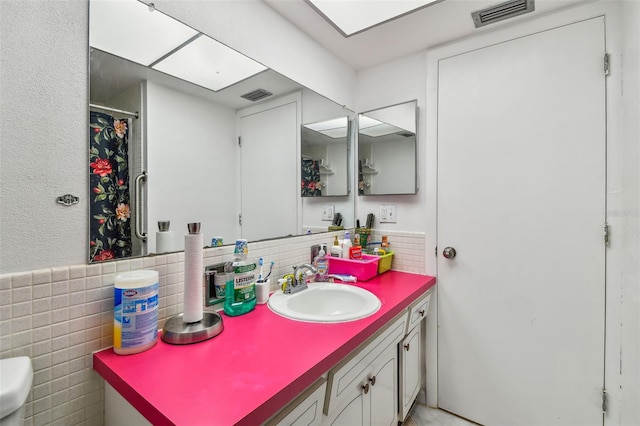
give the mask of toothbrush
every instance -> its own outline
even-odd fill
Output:
[[[270,276],[272,272],[272,269],[275,263],[275,261],[272,261],[270,262],[269,271],[267,275],[264,280],[266,281]]]
[[[263,281],[263,268],[264,260],[261,256],[259,259],[259,261],[260,271],[258,277],[258,281]]]

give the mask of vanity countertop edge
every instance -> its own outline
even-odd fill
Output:
[[[118,356],[111,347],[93,354],[93,368],[153,425],[244,424],[260,424],[272,416],[427,291],[435,285],[435,277],[395,271],[389,271],[368,281],[351,284],[369,290],[383,302],[380,310],[367,318],[343,323],[307,323],[284,318],[270,311],[267,305],[259,305],[250,313],[236,317],[223,316],[224,330],[221,334],[207,341],[191,345],[170,345],[160,340],[152,349],[134,355]]]

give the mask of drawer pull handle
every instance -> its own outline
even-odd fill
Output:
[[[424,317],[425,313],[425,312],[424,308],[423,310],[420,310],[419,313],[421,317]]]
[[[374,377],[369,378],[369,382],[371,383],[371,386],[375,386],[376,380],[376,376],[372,376]]]
[[[410,344],[408,343],[404,345],[404,348],[407,350],[405,351],[409,351],[410,347]]]
[[[369,391],[369,384],[367,383],[366,385],[362,386],[362,388],[364,392],[364,394],[367,394]]]

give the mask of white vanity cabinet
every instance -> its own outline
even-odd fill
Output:
[[[322,420],[322,411],[326,389],[326,379],[321,378],[292,402],[283,410],[266,424],[270,426],[316,426],[321,424]]]
[[[324,425],[393,425],[397,423],[398,403],[398,355],[397,346],[404,336],[408,316],[406,310],[360,349],[329,371],[324,409]]]
[[[406,418],[422,386],[423,369],[425,364],[423,330],[423,319],[427,316],[430,298],[429,292],[412,305],[409,309],[409,319],[407,323],[407,331],[405,336],[398,347],[399,359],[399,406],[398,419],[401,423]]]

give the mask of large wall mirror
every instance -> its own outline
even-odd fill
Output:
[[[90,262],[184,249],[182,240],[189,222],[201,222],[206,245],[214,238],[231,245],[237,237],[252,241],[302,234],[315,219],[316,213],[303,202],[300,192],[303,124],[353,118],[352,112],[151,7],[136,0],[90,0],[90,161]],[[351,138],[341,138],[341,149],[326,155],[324,165],[332,165],[347,176]],[[339,199],[347,226],[353,226],[354,197],[347,194],[345,176]],[[159,228],[169,222],[170,235]]]
[[[417,189],[417,101],[411,101],[359,114],[358,119],[358,195],[382,195],[415,194]]]

